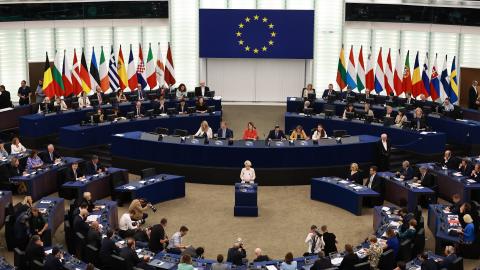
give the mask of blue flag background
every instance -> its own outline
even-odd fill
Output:
[[[272,58],[295,59],[313,59],[314,10],[252,10],[244,9],[240,10],[234,9],[200,9],[199,14],[200,57],[205,58]]]

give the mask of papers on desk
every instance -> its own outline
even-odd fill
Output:
[[[453,175],[459,177],[463,175],[459,172],[455,172],[454,174],[453,172]]]
[[[423,131],[419,133],[423,135],[431,134],[435,134],[438,133],[434,131],[426,132],[428,131]]]
[[[165,113],[161,113],[160,116],[163,117],[167,116],[169,115]]]
[[[469,121],[466,119],[456,119],[456,121],[467,122]]]
[[[90,222],[97,221],[100,216],[101,215],[89,215],[86,220],[86,222]]]
[[[277,267],[273,265],[267,265],[266,268],[268,270],[277,270]]]
[[[339,257],[331,259],[331,261],[332,265],[337,266],[339,266],[343,260],[343,257]]]
[[[41,200],[40,203],[45,204],[49,204],[52,202],[49,200]]]
[[[124,134],[114,134],[114,136],[123,137],[124,137]]]
[[[6,108],[0,109],[0,112],[3,112],[13,110],[13,108],[9,107],[10,108]]]
[[[290,97],[290,99],[288,100],[292,101],[296,101],[296,97]]]
[[[52,253],[52,249],[47,249],[46,251],[45,249],[45,254],[49,255],[50,254]]]
[[[222,96],[214,96],[213,99],[216,100],[221,100],[222,98]]]
[[[476,181],[472,179],[467,179],[467,182],[470,183],[476,183]]]
[[[399,181],[403,181],[403,179],[399,177],[393,177],[394,180]]]
[[[359,186],[354,186],[353,189],[358,190],[360,190],[364,188],[360,186]]]
[[[146,183],[147,182],[143,180],[138,182],[141,184],[142,184],[142,185]]]
[[[392,221],[388,224],[392,227],[399,227],[400,225],[400,223],[395,221]]]
[[[134,190],[135,188],[136,187],[132,186],[128,185],[130,186],[126,186],[123,188],[130,190]]]
[[[346,184],[348,184],[350,182],[345,180],[340,180],[339,183]]]
[[[381,210],[384,211],[388,211],[391,209],[389,207],[383,206]]]

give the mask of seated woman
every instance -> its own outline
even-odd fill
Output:
[[[400,242],[403,242],[405,240],[410,239],[413,243],[414,237],[415,239],[416,231],[417,221],[414,219],[410,219],[409,224],[409,228],[404,231],[400,231],[399,234],[399,238]]]
[[[7,158],[9,155],[7,151],[6,151],[4,147],[4,143],[2,142],[0,142],[0,159],[5,158]]]
[[[179,99],[186,98],[187,96],[187,89],[185,85],[186,84],[181,83],[176,90],[176,95],[177,99]]]
[[[315,89],[314,89],[312,84],[307,84],[307,86],[306,87],[302,89],[302,97],[304,98],[308,98],[308,94],[315,94]]]
[[[328,138],[327,134],[325,130],[322,125],[323,124],[318,124],[317,127],[312,135],[312,140],[318,140],[324,138]]]
[[[94,122],[99,123],[103,123],[104,121],[104,114],[102,109],[100,108],[98,108],[97,111],[96,116],[95,114]]]
[[[256,128],[253,123],[254,122],[248,122],[247,124],[247,128],[244,130],[243,135],[243,140],[257,140],[258,138],[258,136]]]
[[[408,120],[406,115],[405,114],[404,110],[399,110],[398,114],[395,119],[395,126],[399,127],[403,127],[403,126]]]
[[[370,104],[369,103],[365,103],[364,106],[364,111],[365,117],[374,117],[374,114],[370,107]]]
[[[30,155],[27,160],[26,167],[27,170],[34,170],[39,168],[43,166],[43,162],[39,156],[38,157],[38,153],[36,150],[32,150],[32,151],[30,154]]]
[[[197,137],[206,137],[210,139],[213,138],[213,134],[212,130],[209,126],[207,121],[202,121],[200,127],[197,132],[196,132],[194,136]]]
[[[293,130],[290,136],[290,140],[297,140],[299,139],[304,140],[308,140],[309,138],[306,134],[301,125],[297,125],[295,129],[296,130]]]
[[[63,99],[63,97],[57,96],[56,95],[54,105],[55,107],[59,107],[61,111],[69,110],[68,109],[68,108],[66,104]]]
[[[206,113],[208,111],[207,106],[204,101],[204,98],[203,97],[199,97],[196,105],[196,112],[199,113]]]
[[[91,106],[89,98],[87,95],[88,94],[84,91],[83,90],[78,98],[79,109],[80,108],[86,108]]]
[[[355,110],[353,105],[352,103],[348,103],[343,113],[343,114],[342,118],[344,119],[348,119],[347,113],[353,113],[353,115],[355,114]]]
[[[256,177],[254,169],[252,167],[252,163],[248,160],[247,159],[244,163],[245,168],[242,168],[240,175],[241,182],[244,183],[254,183],[254,181]]]
[[[27,149],[21,144],[18,137],[14,137],[12,140],[11,145],[11,154],[18,154],[26,152]]]
[[[284,262],[280,265],[280,270],[296,270],[297,268],[297,261],[294,261],[293,254],[290,252],[288,252],[285,256]]]
[[[125,95],[123,90],[121,89],[119,89],[116,94],[116,99],[118,104],[119,103],[127,102],[127,99]]]
[[[468,214],[464,214],[463,219],[466,225],[464,227],[462,232],[463,234],[463,239],[465,244],[472,244],[475,240],[475,229],[472,217]]]
[[[357,183],[355,184],[363,185],[363,179],[360,172],[359,171],[359,167],[357,163],[352,163],[350,167],[350,176],[347,178],[351,181]]]
[[[471,173],[471,179],[472,179],[480,183],[480,163],[476,163],[478,164],[475,164],[474,168]]]

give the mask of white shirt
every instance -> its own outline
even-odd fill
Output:
[[[169,241],[168,248],[174,248],[178,247],[182,245],[182,237],[180,232],[175,232],[177,233],[174,233]]]
[[[11,152],[12,156],[13,154],[17,154],[21,153],[26,152],[26,148],[20,143],[18,143],[18,146],[13,144],[11,146]]]
[[[325,136],[322,137],[320,132],[319,132],[316,130],[315,130],[312,136],[312,140],[318,140],[322,138],[326,138],[328,137],[326,132],[324,131]]]
[[[79,105],[81,108],[85,107],[89,107],[90,105],[90,101],[88,97],[79,97],[78,100]]]
[[[209,127],[206,133],[207,133],[207,137],[210,139],[213,138],[213,133],[211,128]],[[204,133],[201,127],[200,127],[198,131],[196,132],[194,136],[204,136]]]
[[[382,139],[382,144],[385,150],[387,151],[388,149],[387,145],[387,141],[385,140],[384,142]]]
[[[325,244],[323,240],[323,237],[319,237],[318,235],[311,232],[306,236],[305,243],[309,244],[308,245],[308,250],[307,252],[311,253],[312,251],[312,246],[315,238],[315,242],[314,253],[316,254],[323,249],[323,248]]]
[[[204,96],[205,96],[205,87],[200,87],[201,89],[201,95]]]
[[[121,217],[119,221],[119,229],[124,231],[129,229],[132,230],[137,229],[138,225],[133,226],[132,223],[133,222],[131,218],[129,213],[124,213]]]
[[[372,187],[373,179],[375,176],[375,174],[371,176],[370,177],[368,185],[368,188],[371,188]]]
[[[248,182],[253,183],[256,177],[255,172],[253,168],[251,168],[247,170],[246,168],[242,168],[240,176],[240,178],[242,181],[243,182]]]

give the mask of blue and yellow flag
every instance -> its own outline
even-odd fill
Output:
[[[199,9],[199,21],[200,57],[207,58],[273,58],[296,59],[313,59],[314,14],[313,10],[285,10],[211,9]]]
[[[458,101],[458,95],[459,97],[458,88],[458,83],[456,67],[455,61],[456,57],[454,56],[452,63],[450,77],[450,87],[451,89],[449,97],[450,98],[450,102],[454,103]]]

